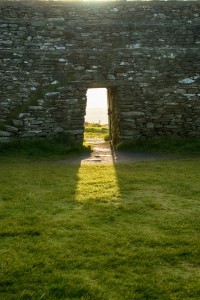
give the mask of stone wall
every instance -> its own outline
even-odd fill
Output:
[[[86,92],[89,87],[107,87],[109,98],[109,112],[112,138],[116,143],[120,141],[130,141],[134,139],[174,135],[200,137],[200,29],[200,1],[188,2],[176,1],[162,2],[154,1],[142,2],[138,1],[130,2],[119,1],[115,2],[70,2],[48,1],[21,1],[1,0],[0,5],[0,121],[1,126],[0,138],[3,142],[15,138],[53,137],[59,133],[64,132],[71,133],[78,142],[82,142],[84,127],[84,119],[86,104]]]

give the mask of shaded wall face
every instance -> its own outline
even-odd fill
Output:
[[[40,137],[53,136],[61,132],[71,132],[77,140],[81,141],[83,136],[86,99],[86,91],[88,87],[106,87],[111,90],[112,108],[111,122],[113,133],[117,142],[121,140],[129,141],[133,139],[167,135],[200,136],[200,106],[199,101],[200,65],[200,2],[119,2],[97,3],[76,3],[32,1],[0,1],[0,68],[0,85],[1,90],[0,101],[0,121],[1,125],[0,138],[5,140],[14,137]]]

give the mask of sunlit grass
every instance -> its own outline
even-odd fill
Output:
[[[109,135],[109,129],[108,125],[102,125],[90,123],[86,123],[85,126],[84,137],[85,139],[94,137],[97,138],[104,138]]]
[[[77,178],[77,182],[76,195],[75,199],[80,202],[89,201],[96,201],[112,203],[117,203],[120,199],[120,189],[118,183],[116,171],[114,165],[111,166],[105,165],[96,166],[94,165],[91,170],[91,166],[85,165],[81,165],[78,171]]]
[[[0,286],[0,299],[100,299],[104,300],[117,299],[200,299],[200,291],[199,255],[200,245],[199,234],[200,228],[199,216],[200,212],[200,159],[141,163],[135,163],[116,165],[62,165],[54,161],[30,160],[14,157],[1,157],[0,162],[0,252],[1,259]]]

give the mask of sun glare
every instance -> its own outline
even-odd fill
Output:
[[[86,112],[85,121],[91,123],[97,123],[104,124],[108,124],[108,113],[107,94],[107,89],[105,88],[95,88],[91,89],[88,89],[87,94],[87,101]]]

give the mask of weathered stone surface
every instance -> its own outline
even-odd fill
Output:
[[[11,141],[10,137],[1,137],[0,135],[0,142],[3,142],[1,143],[6,142],[7,142]]]
[[[42,110],[44,108],[41,106],[29,106],[29,109],[32,110],[37,110],[35,111],[39,110]]]
[[[17,127],[5,125],[5,127],[6,131],[16,133],[18,132],[18,128]]]
[[[64,129],[60,127],[57,127],[54,131],[55,134],[62,133],[64,132]]]
[[[4,140],[8,140],[13,136],[17,138],[52,137],[62,132],[71,133],[78,142],[82,142],[84,127],[84,118],[86,107],[86,93],[88,88],[99,87],[106,87],[108,91],[109,103],[108,111],[110,120],[113,142],[116,143],[122,140],[129,141],[133,139],[173,135],[200,137],[200,105],[199,95],[200,76],[199,71],[200,51],[199,20],[200,2],[158,1],[145,2],[131,1],[125,1],[97,3],[62,1],[58,3],[51,1],[1,0],[0,5],[1,18],[0,25],[0,120],[4,126],[12,115],[14,127],[6,127],[6,134],[12,134],[9,138],[5,135]]]
[[[154,123],[150,122],[148,122],[146,127],[150,129],[154,129],[155,127]]]
[[[37,100],[37,104],[41,106],[44,105],[44,100]]]
[[[12,120],[13,125],[17,127],[19,127],[23,126],[23,121],[19,120]]]
[[[0,130],[0,137],[10,137],[11,135],[11,133],[9,132]]]
[[[60,94],[59,92],[49,92],[44,95],[48,97],[52,96],[56,96]]]
[[[19,119],[23,119],[31,115],[29,114],[31,113],[20,113],[18,116]]]
[[[131,117],[129,116],[136,117],[143,117],[145,115],[144,112],[136,111],[130,111],[128,112],[123,112],[122,115],[126,117]]]

